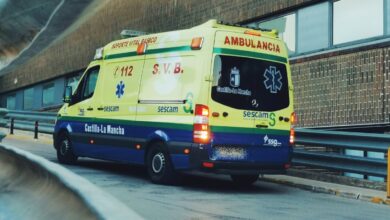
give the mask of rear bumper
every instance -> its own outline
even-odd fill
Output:
[[[263,163],[248,161],[220,161],[210,160],[207,148],[200,146],[194,146],[191,153],[189,157],[190,167],[197,170],[204,172],[212,173],[225,174],[274,174],[286,174],[286,165],[291,163],[291,159],[284,164],[275,164]],[[209,166],[204,166],[203,163],[207,163]],[[211,163],[213,167],[210,167]]]

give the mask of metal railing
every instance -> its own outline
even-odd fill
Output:
[[[53,112],[45,112],[27,111],[23,111],[9,110],[3,116],[5,123],[0,124],[2,126],[10,129],[10,134],[13,134],[15,128],[16,129],[30,131],[34,131],[34,138],[38,138],[37,134],[39,133],[52,134],[54,131],[54,126],[56,118],[57,113]],[[0,119],[2,118],[0,114]]]
[[[375,152],[387,153],[390,146],[390,135],[384,134],[380,134],[353,132],[328,131],[324,130],[304,129],[296,129],[296,143],[297,145],[294,150],[293,164],[306,166],[323,168],[333,170],[357,173],[365,175],[369,175],[383,177],[387,177],[387,162],[385,159],[381,159],[353,156],[344,154],[345,150],[357,150]],[[314,151],[309,151],[304,148],[306,146],[318,146],[336,149],[335,150],[322,152]]]
[[[0,143],[2,140],[6,135],[4,133],[0,132]]]
[[[0,127],[4,127],[6,124],[6,120],[4,118],[7,113],[8,113],[7,109],[0,108]],[[0,131],[0,143],[2,140],[6,135]]]
[[[390,135],[386,134],[379,134],[355,132],[345,132],[324,130],[304,129],[296,129],[296,142],[297,146],[294,150],[293,161],[293,165],[302,165],[312,167],[317,167],[326,169],[370,175],[382,177],[387,177],[387,197],[390,198]],[[351,149],[365,151],[387,153],[387,162],[385,158],[381,159],[345,155],[344,152]],[[303,148],[305,147],[317,146],[337,149],[338,153],[333,151],[329,152],[311,152]]]
[[[386,134],[379,134],[355,132],[348,132],[325,130],[296,128],[296,142],[297,146],[294,148],[293,165],[299,165],[322,168],[333,170],[363,174],[388,178],[388,196],[390,196],[390,185],[389,181],[390,177],[388,173],[390,169],[386,166],[390,166],[389,162],[385,159],[379,159],[346,155],[344,150],[357,150],[375,152],[379,152],[389,154],[390,150],[390,135]],[[2,123],[11,130],[16,129],[31,131],[35,131],[35,139],[38,132],[50,134],[54,133],[54,125],[57,113],[45,112],[21,111],[6,111],[0,108],[0,125],[1,127],[1,116],[5,114],[6,123]],[[336,149],[331,151],[311,151],[306,149],[315,146]],[[388,161],[390,159],[388,154]]]

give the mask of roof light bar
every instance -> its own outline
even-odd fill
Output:
[[[103,57],[104,47],[103,47],[96,49],[96,51],[94,56],[94,60],[98,60],[103,59]]]
[[[196,37],[192,39],[191,45],[191,49],[194,50],[200,50],[202,47],[204,38],[202,37]]]
[[[225,25],[229,26],[240,27],[256,30],[259,30],[265,32],[272,32],[276,33],[277,36],[278,31],[274,29],[266,29],[258,27],[251,26],[247,25],[243,25],[236,23],[232,23],[221,21],[217,21],[217,24]]]
[[[129,30],[125,29],[124,31],[123,29],[121,33],[120,33],[123,39],[124,38],[129,38],[136,37],[148,34],[148,33],[140,31],[133,30]]]
[[[147,48],[147,44],[146,43],[142,43],[138,45],[137,50],[137,55],[141,55],[145,54]]]
[[[261,36],[261,32],[256,30],[248,30],[244,32],[246,34],[256,36]]]

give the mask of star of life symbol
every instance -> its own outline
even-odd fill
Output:
[[[282,76],[279,70],[275,69],[277,68],[273,66],[270,66],[264,73],[265,80],[264,81],[265,88],[269,90],[271,93],[275,94],[282,89],[282,86],[283,84],[281,80],[282,80]]]
[[[235,66],[232,70],[231,68],[230,79],[230,85],[233,87],[239,87],[240,85],[240,75],[239,68],[238,70]]]
[[[121,82],[117,84],[116,89],[116,93],[115,93],[118,98],[121,98],[122,95],[123,97],[125,85],[123,82],[124,81],[119,81]]]

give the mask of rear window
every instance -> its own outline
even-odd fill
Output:
[[[214,101],[233,108],[245,110],[264,111],[273,111],[282,109],[289,106],[289,102],[288,83],[286,67],[284,64],[268,61],[256,59],[221,55],[216,55],[214,62],[213,79],[212,92],[211,96]]]

